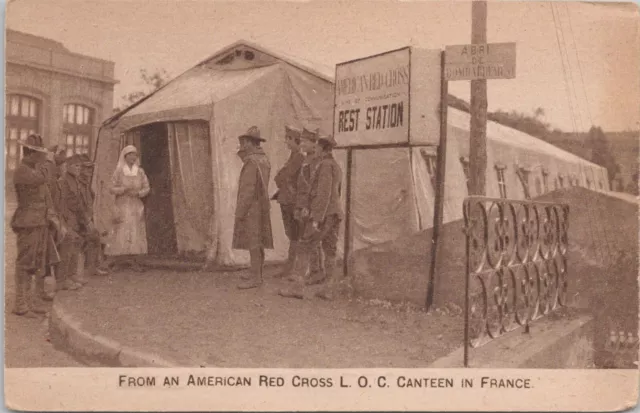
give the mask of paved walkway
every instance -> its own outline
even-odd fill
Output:
[[[282,298],[276,294],[278,288],[287,282],[276,280],[271,276],[278,268],[270,268],[266,275],[266,283],[261,289],[242,291],[235,288],[241,272],[216,273],[176,272],[153,270],[143,273],[115,273],[108,277],[94,279],[81,291],[59,293],[55,303],[68,321],[54,317],[52,322],[59,324],[70,321],[85,338],[66,340],[70,351],[82,351],[80,344],[94,347],[92,364],[100,363],[100,352],[88,340],[98,341],[122,354],[124,350],[149,355],[146,359],[159,358],[179,366],[238,367],[323,367],[327,368],[366,367],[425,367],[438,358],[450,353],[461,345],[463,321],[460,316],[433,314],[407,309],[390,308],[380,303],[353,301],[328,302],[311,298],[303,300]],[[137,365],[130,362],[119,365]]]

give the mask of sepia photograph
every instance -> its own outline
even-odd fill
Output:
[[[169,409],[133,392],[189,387],[228,390],[239,404],[220,405],[210,398],[195,409],[300,409],[410,409],[404,399],[465,398],[464,388],[473,388],[478,410],[504,410],[517,405],[518,390],[541,399],[533,410],[587,409],[586,400],[549,383],[580,383],[580,395],[609,382],[603,375],[617,370],[617,390],[591,392],[601,409],[636,405],[638,394],[638,236],[640,113],[640,17],[637,3],[560,1],[418,1],[8,0],[5,10],[5,214],[4,218],[5,330],[5,402],[12,408],[117,410]],[[280,404],[285,394],[300,399],[306,392],[319,400],[318,408]],[[18,383],[36,380],[43,389],[60,379],[38,402]],[[329,392],[344,388],[342,404],[322,404]],[[88,390],[72,402],[64,383]],[[348,398],[360,388],[372,393],[367,403]],[[272,389],[264,404],[241,404]],[[551,379],[541,384],[534,374],[544,369]],[[557,389],[544,401],[545,385]]]

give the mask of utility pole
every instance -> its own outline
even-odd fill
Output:
[[[471,80],[471,90],[470,109],[471,113],[470,124],[469,170],[470,187],[471,195],[478,195],[482,196],[486,195],[487,151],[486,136],[487,114],[487,79]],[[487,2],[483,0],[472,0],[472,44],[487,44]]]

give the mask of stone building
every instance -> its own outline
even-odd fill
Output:
[[[10,178],[21,156],[17,141],[34,132],[41,134],[48,147],[58,144],[65,147],[68,155],[75,153],[88,153],[92,158],[100,124],[112,113],[114,85],[118,82],[114,79],[114,63],[109,61],[73,53],[56,41],[8,29],[6,35],[5,167],[6,177]]]

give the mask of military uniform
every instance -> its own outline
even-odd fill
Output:
[[[47,179],[47,186],[52,200],[53,206],[58,216],[59,216],[60,189],[58,180],[61,174],[61,166],[64,161],[64,156],[61,157],[57,146],[55,146],[49,150],[54,154],[53,159],[48,159],[43,165],[44,170],[46,171]],[[45,278],[53,274],[57,277],[58,268],[57,265],[47,265],[44,271],[44,274],[36,274],[36,294],[44,300],[49,301],[53,300],[53,296],[46,293],[45,288]]]
[[[81,206],[84,211],[88,221],[88,224],[84,231],[80,234],[83,239],[82,251],[85,257],[84,266],[84,273],[90,275],[107,275],[107,272],[99,267],[102,248],[101,237],[95,225],[93,204],[94,206],[95,194],[91,188],[91,180],[93,168],[93,164],[87,155],[80,155],[80,160],[82,163],[82,169],[78,178]]]
[[[16,297],[14,313],[29,316],[35,313],[44,313],[45,311],[37,301],[41,297],[34,297],[32,290],[32,276],[42,278],[46,266],[55,264],[60,261],[54,238],[54,233],[50,228],[50,224],[60,229],[60,222],[57,215],[47,186],[48,176],[46,169],[35,161],[37,154],[31,154],[24,158],[14,173],[14,182],[18,205],[11,221],[11,227],[17,237],[17,253],[15,274],[16,290]],[[36,135],[30,135],[21,145],[37,152],[46,152],[42,145],[42,138]]]
[[[301,232],[300,237],[302,237],[302,233],[308,224],[310,218],[309,214],[310,208],[310,195],[315,174],[321,160],[320,154],[316,153],[307,155],[301,167],[298,179],[296,199],[296,218],[299,223],[299,227]],[[322,272],[322,256],[318,243],[309,244],[308,240],[300,240],[301,248],[306,254],[307,262],[303,263],[307,265],[311,276]],[[319,131],[311,132],[304,129],[302,138],[317,141]],[[293,279],[296,280],[301,276],[303,276],[302,271],[306,272],[306,268],[297,271],[297,274],[293,274]]]
[[[289,158],[282,168],[279,170],[274,179],[278,189],[277,193],[274,197],[280,205],[285,233],[289,241],[289,248],[287,264],[281,276],[285,275],[292,270],[296,257],[297,247],[297,243],[300,236],[299,232],[299,223],[295,218],[296,195],[300,170],[305,159],[303,154],[298,150],[292,150]],[[285,127],[286,139],[299,139],[300,132],[289,127]]]
[[[340,224],[344,217],[340,201],[342,178],[342,171],[330,152],[325,151],[321,154],[319,164],[313,178],[310,193],[310,218],[306,228],[304,238],[309,239],[311,243],[317,243],[324,255],[324,274],[319,274],[309,280],[309,284],[319,283],[328,278],[330,284],[335,284],[335,267]],[[330,137],[324,137],[319,140],[325,140],[331,147],[335,146],[335,141]],[[322,296],[327,299],[329,294],[325,291]]]
[[[76,289],[78,284],[83,284],[86,282],[80,279],[78,274],[79,256],[81,252],[85,235],[92,230],[92,217],[86,206],[86,202],[83,198],[83,186],[77,178],[68,171],[59,179],[60,193],[60,214],[68,229],[67,235],[60,246],[61,260],[58,270],[57,289]],[[81,164],[81,159],[77,154],[67,160],[67,168]]]
[[[268,192],[268,185],[270,173],[270,164],[263,149],[259,147],[254,147],[246,150],[240,150],[238,154],[244,163],[239,178],[232,247],[236,249],[248,250],[251,258],[251,273],[248,281],[237,286],[242,289],[258,287],[262,282],[262,275],[265,257],[263,249],[273,249],[272,231],[270,217],[270,202]],[[246,134],[239,137],[239,139],[248,139],[252,141],[264,141],[257,127],[252,127]]]

